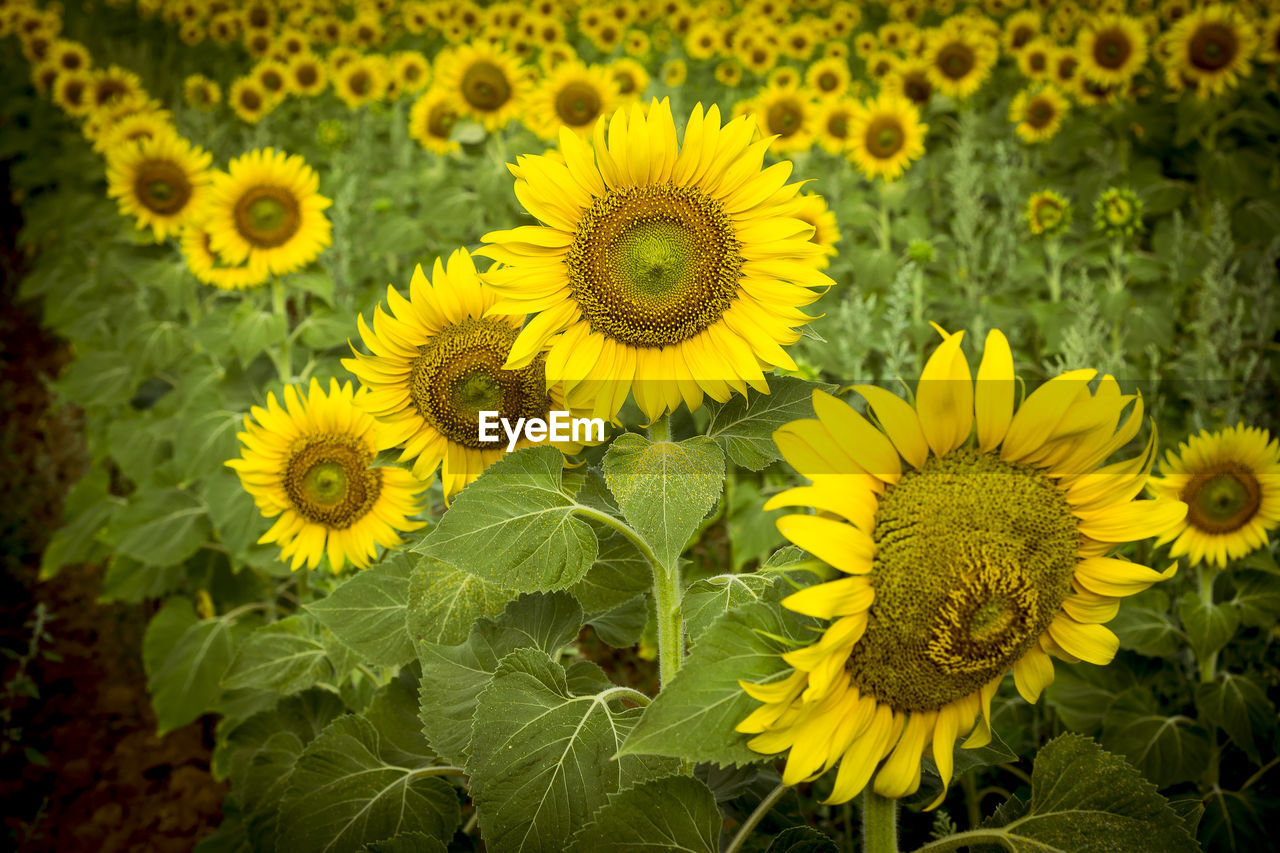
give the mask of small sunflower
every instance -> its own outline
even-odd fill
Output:
[[[279,100],[283,98],[289,93],[291,88],[290,84],[291,80],[288,68],[286,64],[277,60],[265,59],[258,62],[252,70],[251,75],[270,96],[273,100]]]
[[[1029,198],[1026,213],[1026,217],[1031,233],[1038,236],[1051,237],[1059,235],[1068,227],[1071,217],[1071,206],[1067,199],[1053,190],[1043,190],[1033,193]]]
[[[60,72],[52,84],[52,96],[54,103],[70,116],[75,117],[87,116],[96,107],[91,98],[91,91],[93,83],[92,75],[87,71]]]
[[[761,170],[768,139],[752,141],[756,128],[750,117],[737,118],[722,128],[719,107],[695,107],[679,145],[668,101],[619,111],[597,123],[591,145],[565,130],[560,136],[562,163],[548,156],[522,156],[515,165],[517,198],[543,225],[490,233],[479,253],[502,263],[485,277],[506,296],[492,311],[534,316],[520,333],[505,367],[524,368],[550,343],[546,364],[548,383],[564,382],[573,408],[592,408],[596,416],[613,418],[632,390],[641,409],[651,420],[685,402],[691,411],[700,407],[705,393],[720,402],[751,387],[767,392],[763,369],[795,367],[782,347],[794,343],[810,317],[800,310],[834,282],[814,268],[822,249],[809,240],[813,228],[789,213],[800,184],[786,184],[792,166],[787,161]]]
[[[208,231],[201,225],[194,222],[189,222],[181,231],[180,244],[189,271],[202,283],[224,290],[233,291],[250,289],[266,283],[271,275],[264,269],[253,269],[246,265],[224,266],[212,248]]]
[[[899,63],[895,70],[881,81],[881,91],[888,94],[903,96],[921,109],[928,105],[933,93],[934,87],[929,72],[929,67],[924,60],[914,59]]]
[[[409,135],[424,148],[439,154],[447,154],[460,148],[460,144],[451,138],[452,131],[459,118],[458,106],[451,94],[438,88],[434,87],[418,97],[411,108],[409,118]]]
[[[349,109],[357,109],[382,97],[385,93],[388,81],[383,74],[382,65],[368,57],[362,57],[351,62],[346,63],[334,73],[333,82],[334,91]]]
[[[716,81],[729,88],[737,88],[743,80],[744,72],[740,63],[735,59],[725,59],[716,64],[714,74]]]
[[[663,63],[660,74],[663,84],[670,88],[677,88],[685,83],[688,72],[686,63],[680,59],[673,59]]]
[[[527,100],[526,123],[541,139],[548,140],[556,138],[561,127],[566,127],[581,136],[589,135],[600,117],[609,114],[618,106],[620,99],[616,84],[606,67],[596,65],[588,66],[577,60],[561,65],[540,83]]]
[[[474,118],[492,132],[501,128],[521,113],[529,88],[528,78],[524,70],[514,58],[494,44],[482,41],[457,47],[439,56],[435,72],[436,85],[456,98],[460,112]]]
[[[329,84],[329,75],[324,61],[308,51],[291,57],[287,64],[287,70],[291,90],[300,96],[313,97],[323,92]]]
[[[93,70],[90,99],[94,107],[102,107],[114,102],[131,98],[145,96],[145,91],[140,78],[136,73],[112,64],[109,68]]]
[[[1211,3],[1188,13],[1168,32],[1166,44],[1170,54],[1166,67],[1166,78],[1181,78],[1194,88],[1198,97],[1217,95],[1237,86],[1241,77],[1251,73],[1251,58],[1257,46],[1258,38],[1256,25],[1246,19],[1235,6],[1222,3]]]
[[[416,51],[402,51],[393,55],[391,62],[393,75],[398,84],[398,91],[405,93],[416,93],[425,90],[430,82],[431,70],[430,65],[423,53]]]
[[[117,199],[121,213],[135,217],[138,229],[150,229],[157,243],[177,234],[202,202],[210,179],[211,154],[175,134],[161,134],[139,142],[124,142],[107,153],[108,194]]]
[[[644,66],[632,59],[624,57],[613,61],[608,67],[609,72],[613,79],[621,98],[628,102],[641,98],[649,84],[649,75]]]
[[[255,124],[274,108],[275,102],[269,93],[252,77],[242,77],[234,81],[231,86],[228,100],[237,116],[243,121],[249,124]]]
[[[183,82],[184,100],[188,105],[205,112],[210,111],[222,101],[222,92],[217,82],[201,74],[192,74],[185,78]]]
[[[209,196],[206,221],[215,251],[230,264],[247,263],[255,269],[264,269],[278,275],[295,271],[310,263],[331,241],[331,224],[322,211],[330,205],[330,200],[318,194],[319,176],[297,155],[290,155],[268,148],[255,150],[231,161],[227,173],[215,173]]]
[[[1100,194],[1095,203],[1094,220],[1096,229],[1113,238],[1130,237],[1143,228],[1142,219],[1143,206],[1141,200],[1131,189],[1111,187],[1105,190]]]
[[[1009,121],[1015,123],[1015,132],[1025,142],[1032,144],[1046,142],[1059,132],[1071,103],[1055,87],[1048,85],[1034,90],[1025,88],[1014,97],[1010,105],[1008,115]]]
[[[805,84],[822,98],[842,97],[847,91],[851,77],[850,69],[846,59],[827,57],[812,63],[805,72]]]
[[[280,517],[259,542],[280,544],[282,560],[291,560],[291,568],[316,568],[327,553],[332,571],[339,572],[348,561],[363,569],[377,557],[377,545],[393,549],[401,544],[400,532],[419,529],[426,523],[410,519],[421,510],[420,492],[425,488],[411,473],[397,467],[372,465],[377,451],[387,446],[375,418],[361,409],[350,382],[340,386],[332,379],[327,396],[314,378],[304,399],[293,385],[284,389],[285,407],[281,407],[273,393],[268,394],[266,409],[254,406],[241,434],[242,457],[227,461],[266,518]]]
[[[1043,22],[1040,13],[1034,10],[1025,10],[1012,14],[1004,23],[1002,38],[1002,46],[1006,52],[1017,55],[1035,39],[1042,31]]]
[[[807,223],[815,229],[810,240],[821,248],[823,254],[817,264],[818,268],[825,269],[829,264],[830,258],[837,254],[836,244],[840,241],[841,236],[834,212],[830,210],[824,198],[816,194],[807,193],[798,197],[791,212],[794,217]]]
[[[818,107],[814,117],[814,133],[819,145],[827,152],[834,155],[842,155],[848,152],[852,143],[851,134],[854,119],[860,109],[857,102],[850,98],[836,98],[823,101]]]
[[[752,101],[752,112],[762,134],[774,137],[769,147],[772,152],[782,154],[787,152],[808,150],[813,145],[815,120],[819,106],[806,88],[769,86],[758,93]]]
[[[1065,91],[1074,91],[1078,83],[1080,62],[1074,48],[1068,47],[1063,47],[1056,50],[1052,55],[1050,60],[1051,68],[1051,81]]]
[[[1039,37],[1031,41],[1018,55],[1018,63],[1019,69],[1024,76],[1033,81],[1048,81],[1053,74],[1052,61],[1057,48],[1049,38]]]
[[[791,422],[773,434],[785,459],[813,483],[775,496],[765,507],[810,506],[818,513],[786,515],[777,522],[785,537],[846,575],[799,591],[782,601],[785,608],[830,622],[817,643],[782,655],[794,669],[780,680],[741,687],[763,704],[737,725],[758,753],[790,751],[782,779],[788,785],[811,779],[840,763],[828,803],[845,803],[870,783],[879,795],[899,799],[919,789],[922,756],[929,748],[945,787],[952,777],[954,741],[972,729],[965,747],[981,747],[990,741],[990,701],[1007,672],[1026,701],[1035,702],[1054,676],[1051,657],[1106,665],[1118,650],[1118,640],[1103,624],[1116,615],[1120,600],[1172,575],[1107,555],[1118,545],[1166,533],[1186,516],[1187,505],[1175,500],[1137,500],[1155,457],[1154,435],[1134,459],[1103,465],[1135,436],[1142,422],[1141,397],[1125,395],[1108,375],[1090,392],[1096,370],[1070,371],[1040,386],[1015,409],[1016,378],[1009,343],[999,331],[989,333],[975,384],[961,346],[964,333],[946,334],[924,368],[913,405],[880,387],[858,386],[884,431],[847,404],[820,391],[813,393],[816,419]]]
[[[979,88],[988,76],[997,59],[997,48],[995,42],[978,32],[956,24],[957,19],[953,18],[930,34],[926,44],[924,59],[927,64],[929,78],[936,90],[953,98],[962,99],[969,97]]]
[[[860,109],[854,117],[850,129],[851,148],[849,158],[868,178],[880,177],[890,182],[902,176],[910,163],[924,154],[924,137],[929,127],[919,121],[919,114],[915,105],[903,97],[883,93]]]
[[[1123,15],[1103,15],[1085,26],[1077,37],[1076,54],[1081,60],[1081,74],[1087,79],[1102,86],[1114,87],[1126,84],[1141,70],[1148,57],[1148,46],[1146,33],[1137,19]]]
[[[376,307],[372,330],[361,315],[358,321],[361,337],[373,355],[358,354],[342,362],[370,391],[363,405],[386,427],[392,446],[404,446],[399,462],[413,461],[414,475],[426,480],[439,468],[446,501],[506,453],[507,438],[480,439],[479,411],[494,411],[513,422],[518,418],[548,418],[550,411],[566,409],[559,388],[548,389],[541,355],[520,369],[503,368],[525,318],[519,315],[494,315],[489,311],[502,295],[481,283],[470,254],[460,248],[451,255],[446,266],[437,259],[430,282],[419,265],[412,276],[408,301],[390,286],[387,293],[390,314]],[[557,445],[568,455],[582,450],[581,442]]]
[[[1173,541],[1169,556],[1186,556],[1191,566],[1206,562],[1220,569],[1255,550],[1267,546],[1269,534],[1280,525],[1280,440],[1273,439],[1267,430],[1242,424],[1216,432],[1204,430],[1180,445],[1177,452],[1170,450],[1161,466],[1161,477],[1152,477],[1148,487],[1155,497],[1181,500],[1190,507],[1184,522],[1161,537],[1161,542]]]

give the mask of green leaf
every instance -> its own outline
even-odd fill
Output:
[[[452,505],[429,535],[423,538],[413,550],[438,558],[504,588],[519,592],[564,589],[583,579],[596,557],[596,539],[589,524],[573,515],[578,505],[562,488],[563,455],[551,446],[536,446],[504,456],[456,496]]]
[[[304,615],[294,615],[273,623],[259,627],[244,641],[235,660],[223,679],[223,688],[229,690],[252,688],[287,694],[299,692],[310,687],[330,672],[329,663],[314,620]]]
[[[1270,849],[1274,846],[1274,817],[1280,804],[1274,797],[1265,797],[1257,788],[1233,791],[1215,787],[1205,798],[1204,814],[1199,827],[1200,836],[1207,851],[1232,853]]]
[[[303,745],[309,743],[334,719],[345,711],[341,699],[327,690],[314,688],[281,699],[267,709],[258,712],[239,722],[229,721],[225,718],[219,723],[218,738],[219,742],[214,751],[211,764],[214,777],[219,780],[230,779],[235,788],[242,787],[249,762],[257,750],[274,734],[284,731],[294,734]]]
[[[736,572],[753,561],[764,562],[775,549],[787,542],[776,526],[776,519],[782,515],[782,510],[762,511],[766,499],[754,483],[746,481],[735,483],[728,518],[729,537],[732,548],[732,569]]]
[[[601,613],[587,615],[586,620],[603,642],[616,648],[627,648],[640,642],[653,610],[651,597],[643,592],[617,607]]]
[[[605,455],[603,464],[606,480],[626,519],[652,548],[660,561],[669,567],[680,556],[702,520],[715,506],[724,483],[724,460],[722,452],[714,443],[701,436],[680,442],[653,442],[635,433],[625,433],[614,440]]]
[[[191,599],[181,596],[176,596],[166,600],[159,610],[151,619],[147,626],[143,640],[143,657],[144,669],[148,676],[156,673],[184,633],[200,621]]]
[[[50,384],[57,395],[86,409],[109,408],[126,404],[132,396],[140,378],[135,375],[132,364],[118,353],[107,351],[90,351],[81,353],[78,359],[64,369],[59,377]]]
[[[1210,747],[1206,732],[1187,716],[1163,714],[1152,692],[1146,687],[1133,687],[1120,694],[1107,709],[1103,721],[1103,744],[1124,755],[1147,777],[1163,788],[1180,782],[1196,780],[1203,774],[1208,763]]]
[[[1231,603],[1237,608],[1243,626],[1269,628],[1280,618],[1280,575],[1269,571],[1255,570],[1243,570],[1231,574],[1236,587],[1236,591]]]
[[[128,557],[116,554],[108,564],[102,582],[102,588],[98,601],[103,602],[119,601],[136,604],[148,599],[159,598],[181,586],[185,576],[185,567],[181,565],[162,567],[150,566]]]
[[[177,489],[158,489],[141,491],[137,500],[131,502],[117,514],[116,523],[122,531],[117,547],[120,553],[151,565],[162,566],[181,563],[194,554],[208,538],[210,533],[208,519],[204,504],[189,492]]]
[[[40,579],[46,580],[54,576],[60,568],[66,565],[94,560],[106,551],[106,547],[98,541],[99,534],[108,527],[122,502],[108,494],[109,476],[104,467],[96,467],[72,487],[65,500],[60,527],[52,536],[41,558]]]
[[[379,756],[389,763],[413,768],[431,764],[436,756],[423,732],[419,715],[419,698],[420,683],[417,664],[400,669],[396,677],[378,689],[363,716],[373,725],[380,735]]]
[[[677,776],[644,782],[609,795],[606,804],[597,811],[591,821],[576,832],[568,848],[571,853],[596,853],[605,849],[615,853],[645,853],[656,849],[684,853],[718,853],[720,832],[723,820],[713,793],[705,784],[691,777]]]
[[[1275,710],[1264,689],[1248,676],[1223,671],[1213,683],[1196,685],[1195,700],[1201,718],[1223,729],[1237,746],[1248,754],[1255,764],[1262,763],[1257,741],[1259,734],[1268,733],[1275,728],[1276,715]]]
[[[521,648],[503,657],[488,687],[478,696],[470,756],[467,762],[472,797],[478,809],[480,828],[490,849],[518,852],[563,851],[565,841],[604,804],[608,795],[632,783],[675,769],[672,763],[629,757],[614,758],[620,745],[640,715],[639,708],[625,709],[598,694],[578,696],[570,692],[564,669],[539,648]]]
[[[1214,604],[1203,601],[1193,592],[1186,592],[1179,601],[1178,613],[1197,658],[1202,660],[1223,648],[1235,634],[1240,622],[1240,616],[1234,605],[1229,602]]]
[[[643,717],[622,748],[621,754],[654,754],[725,765],[767,761],[769,757],[752,751],[746,746],[747,736],[734,732],[734,727],[760,704],[741,690],[738,680],[760,683],[775,680],[792,670],[780,656],[794,646],[811,642],[816,636],[809,628],[815,621],[786,610],[774,601],[759,601],[728,612],[704,632],[676,676],[644,711]]]
[[[408,832],[399,834],[389,839],[368,843],[364,849],[370,853],[446,853],[447,849],[442,840],[431,838],[420,832]]]
[[[153,658],[154,665],[148,677],[148,689],[158,722],[158,733],[162,735],[193,721],[211,708],[220,691],[221,680],[232,662],[237,640],[244,629],[224,618],[199,621],[190,625],[173,642],[168,654],[158,661],[158,652]]]
[[[274,733],[249,757],[237,793],[245,807],[246,830],[254,850],[273,850],[277,848],[279,824],[279,805],[288,788],[292,771],[305,748],[304,742],[292,731],[280,731]]]
[[[236,314],[236,318],[231,337],[232,347],[242,365],[246,367],[269,347],[277,345],[284,340],[288,332],[285,318],[276,314],[256,309],[249,301],[242,303]]]
[[[240,447],[236,435],[240,422],[239,414],[223,410],[192,412],[180,423],[177,434],[175,460],[180,475],[184,481],[200,479],[228,470],[223,463],[239,455]]]
[[[234,561],[239,562],[245,558],[261,536],[266,533],[272,522],[264,517],[258,509],[253,498],[243,487],[237,474],[229,469],[224,468],[203,479],[204,500],[216,535]],[[278,554],[278,546],[272,546],[272,550]]]
[[[687,636],[692,645],[725,612],[761,599],[766,591],[778,580],[777,575],[757,573],[719,575],[697,581],[688,587],[683,597],[683,609]]]
[[[775,837],[765,853],[839,853],[839,848],[834,840],[814,828],[806,826],[796,826],[784,830]]]
[[[305,609],[365,662],[382,666],[397,666],[414,659],[415,653],[411,637],[405,626],[406,607],[410,597],[410,574],[413,561],[404,554],[390,554],[381,562],[361,571],[339,585],[325,598],[306,605]]]
[[[1123,601],[1117,615],[1108,626],[1119,638],[1121,648],[1131,649],[1145,655],[1157,657],[1170,657],[1176,655],[1185,639],[1172,620],[1169,595],[1162,589],[1153,588]]]
[[[407,633],[413,642],[422,640],[442,644],[454,644],[464,641],[477,618],[498,616],[515,594],[474,574],[455,567],[430,556],[424,556],[412,569],[407,597]]]
[[[509,603],[503,613],[494,619],[482,618],[473,625],[465,642],[453,646],[420,641],[418,648],[422,669],[420,712],[423,729],[433,749],[453,764],[463,764],[467,759],[477,698],[485,688],[503,656],[518,648],[537,648],[552,655],[575,639],[583,623],[582,609],[569,593],[559,592],[545,595],[527,594]]]
[[[154,423],[142,417],[122,417],[111,422],[107,429],[107,445],[112,458],[119,467],[124,476],[136,484],[143,485],[151,482],[156,465],[156,460],[160,447]]]
[[[314,350],[325,350],[346,344],[357,332],[356,320],[350,311],[335,312],[318,306],[300,323],[298,334],[304,344]]]
[[[366,843],[389,838],[403,832],[421,832],[440,841],[452,837],[461,816],[455,789],[439,778],[418,776],[411,768],[390,765],[379,757],[380,737],[374,725],[359,716],[342,716],[333,721],[305,750],[298,760],[280,807],[279,832],[292,849],[329,853],[361,850]]]
[[[1055,663],[1055,677],[1053,683],[1045,689],[1046,701],[1057,713],[1066,727],[1088,733],[1101,731],[1105,712],[1112,701],[1123,692],[1137,684],[1137,678],[1130,669],[1120,665],[1101,667],[1086,663],[1072,664]]]
[[[752,393],[748,399],[735,394],[727,403],[721,404],[710,400],[706,403],[711,415],[705,436],[719,443],[732,461],[745,468],[759,470],[782,457],[773,440],[773,433],[780,427],[794,420],[814,417],[811,394],[815,388],[833,392],[835,385],[810,382],[793,377],[770,376],[769,380],[770,394]]]
[[[588,613],[603,613],[629,601],[637,595],[650,589],[652,585],[652,573],[647,561],[630,541],[620,534],[614,533],[600,540],[596,561],[585,577],[570,589]]]
[[[327,304],[332,305],[334,301],[334,281],[330,274],[320,271],[294,273],[283,279],[282,283],[287,292],[302,292],[309,293],[317,297]]]
[[[1064,734],[1045,745],[1037,755],[1033,766],[1030,803],[1018,803],[983,822],[973,842],[986,841],[994,848],[1023,853],[1152,853],[1196,853],[1199,848],[1167,801],[1130,764],[1098,747],[1094,742],[1077,734]]]

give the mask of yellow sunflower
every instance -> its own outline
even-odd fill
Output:
[[[429,85],[431,69],[426,57],[419,51],[402,51],[393,55],[391,62],[394,77],[398,84],[398,90],[402,93],[416,93],[424,90]]]
[[[235,80],[230,87],[229,102],[237,116],[246,123],[255,124],[274,108],[276,102],[267,91],[252,77],[243,77]]]
[[[247,263],[255,269],[265,269],[276,275],[292,272],[310,263],[331,241],[331,223],[322,211],[330,206],[330,200],[318,194],[319,176],[297,155],[290,155],[269,148],[255,150],[231,161],[227,173],[215,173],[209,195],[206,225],[210,232],[214,250],[229,264]]]
[[[278,101],[286,96],[290,91],[290,80],[289,70],[286,64],[277,60],[267,59],[258,62],[252,70],[251,75],[268,94],[273,99]]]
[[[1004,22],[1001,40],[1003,49],[1010,54],[1018,54],[1041,33],[1043,22],[1039,13],[1034,10],[1023,10],[1010,15]]]
[[[1051,39],[1040,37],[1031,41],[1018,55],[1018,66],[1023,75],[1034,81],[1047,81],[1053,73],[1052,61],[1057,49]]]
[[[409,135],[424,148],[442,155],[459,149],[459,143],[451,138],[452,131],[459,117],[456,101],[450,94],[434,86],[416,99],[409,115]]]
[[[1185,521],[1162,536],[1160,542],[1174,541],[1169,556],[1186,556],[1191,566],[1206,562],[1220,569],[1259,548],[1267,547],[1269,534],[1280,525],[1280,440],[1273,439],[1267,430],[1242,424],[1216,432],[1204,430],[1180,445],[1177,452],[1170,450],[1161,466],[1161,477],[1150,479],[1149,490],[1157,497],[1184,501],[1189,508]]]
[[[1148,57],[1147,36],[1138,19],[1123,15],[1104,15],[1088,23],[1077,37],[1076,54],[1081,62],[1080,73],[1087,79],[1102,86],[1113,87],[1128,83],[1142,68]]]
[[[924,55],[930,80],[937,91],[957,99],[967,98],[979,88],[990,73],[997,59],[997,49],[994,41],[978,32],[955,24],[956,18],[952,19],[929,35]]]
[[[964,332],[946,335],[923,370],[913,405],[880,387],[858,386],[884,431],[847,404],[818,390],[813,396],[817,419],[791,422],[773,435],[785,459],[813,484],[783,492],[765,507],[810,506],[818,513],[783,516],[777,525],[788,539],[846,575],[802,590],[783,600],[783,607],[830,622],[817,643],[784,654],[791,674],[768,684],[741,684],[762,705],[737,725],[758,753],[790,751],[782,780],[791,785],[840,765],[828,803],[847,802],[870,782],[881,797],[901,798],[919,789],[922,755],[929,747],[945,787],[952,775],[954,742],[972,728],[966,747],[982,746],[990,740],[990,700],[1010,668],[1018,691],[1031,703],[1054,678],[1050,654],[1070,662],[1109,663],[1119,640],[1104,626],[1118,611],[1119,600],[1171,575],[1107,555],[1116,545],[1162,534],[1183,519],[1187,505],[1173,500],[1137,501],[1154,458],[1154,435],[1136,458],[1098,467],[1135,436],[1142,422],[1141,398],[1124,394],[1108,375],[1090,392],[1095,370],[1070,371],[1040,386],[1015,410],[1016,383],[1011,352],[1002,332],[989,333],[975,384],[961,346]]]
[[[462,248],[450,256],[447,267],[437,259],[429,282],[419,265],[413,273],[408,301],[390,286],[387,291],[389,314],[380,305],[375,309],[372,330],[361,315],[358,321],[361,336],[372,355],[358,353],[342,362],[371,391],[362,405],[386,427],[392,446],[404,446],[399,462],[413,461],[414,475],[426,480],[439,468],[446,501],[507,452],[508,438],[499,431],[497,438],[481,438],[479,412],[494,411],[514,424],[518,418],[549,420],[549,413],[566,409],[560,389],[548,389],[541,355],[519,370],[503,368],[525,317],[490,313],[501,294],[481,282],[470,255]],[[583,441],[555,443],[566,455],[581,451]],[[523,437],[516,448],[531,444]]]
[[[94,143],[94,149],[104,153],[128,142],[137,142],[163,135],[176,135],[169,112],[161,110],[145,110],[143,111],[130,113],[103,125]]]
[[[291,90],[300,96],[313,97],[319,95],[327,88],[329,81],[328,71],[323,60],[311,53],[302,53],[292,57],[287,64]]]
[[[455,96],[461,113],[472,117],[492,133],[520,115],[530,87],[526,73],[514,58],[492,43],[481,42],[460,46],[440,55],[435,70],[436,85]]]
[[[1033,193],[1029,198],[1025,214],[1031,234],[1052,237],[1061,234],[1069,226],[1072,212],[1069,201],[1060,194],[1052,190],[1044,190]]]
[[[909,163],[924,154],[924,138],[929,126],[920,122],[917,107],[905,98],[881,92],[877,98],[859,109],[852,119],[850,130],[850,160],[869,178],[881,177],[889,181],[902,177]]]
[[[683,84],[687,78],[688,71],[686,63],[680,59],[672,59],[663,64],[660,75],[664,85],[670,88],[677,88]]]
[[[1045,142],[1057,134],[1071,103],[1053,85],[1047,85],[1034,90],[1025,88],[1014,97],[1009,108],[1008,119],[1016,125],[1015,132],[1025,142],[1033,144]]]
[[[542,225],[489,233],[479,253],[505,264],[485,276],[505,294],[493,312],[535,315],[520,333],[505,367],[524,368],[551,342],[546,368],[548,384],[563,383],[573,408],[592,408],[595,416],[613,418],[632,389],[642,411],[652,420],[685,402],[691,411],[700,407],[704,394],[722,402],[750,386],[767,392],[763,369],[795,367],[782,347],[798,340],[798,327],[813,319],[799,310],[834,282],[814,268],[822,249],[808,240],[813,228],[790,214],[788,203],[798,194],[799,184],[786,184],[792,165],[786,161],[761,170],[768,138],[753,142],[755,122],[744,116],[721,127],[719,107],[695,107],[679,145],[668,100],[620,111],[597,124],[591,145],[564,130],[559,141],[564,164],[548,156],[522,156],[515,165],[517,198]]]
[[[752,101],[752,114],[762,134],[774,137],[769,147],[772,152],[780,154],[795,151],[804,151],[812,147],[818,106],[810,91],[804,88],[771,86],[759,92]]]
[[[185,78],[183,84],[184,99],[187,104],[202,111],[210,111],[222,101],[222,92],[217,82],[201,74],[192,74]]]
[[[396,467],[372,465],[377,451],[386,447],[385,434],[371,415],[361,409],[351,384],[331,380],[327,396],[314,378],[304,399],[293,385],[285,388],[283,409],[271,392],[265,408],[254,406],[239,438],[243,445],[241,457],[224,463],[235,471],[265,518],[280,517],[259,542],[280,544],[282,560],[291,560],[291,568],[316,568],[327,553],[332,571],[340,571],[347,561],[363,569],[377,557],[377,545],[393,549],[401,544],[400,532],[420,529],[426,522],[410,520],[422,509],[417,496],[426,487],[409,472]]]
[[[55,104],[72,117],[83,117],[93,111],[95,105],[91,98],[91,91],[93,83],[92,75],[86,71],[61,72],[52,83],[52,97]]]
[[[841,155],[847,153],[852,143],[851,132],[853,121],[859,109],[857,102],[850,98],[843,97],[824,100],[818,107],[814,119],[814,133],[819,145],[830,154]]]
[[[811,64],[805,72],[805,81],[807,86],[822,98],[842,97],[847,91],[851,77],[851,73],[847,61],[842,58],[826,57]]]
[[[1222,3],[1213,3],[1194,10],[1183,17],[1169,32],[1166,38],[1170,56],[1165,68],[1166,78],[1173,88],[1182,88],[1171,84],[1180,77],[1193,87],[1198,97],[1217,95],[1237,86],[1241,77],[1251,73],[1251,58],[1258,42],[1257,28],[1234,6]]]
[[[211,154],[175,134],[161,134],[139,142],[125,142],[107,152],[108,195],[117,199],[122,214],[135,217],[138,229],[151,229],[157,243],[178,232],[203,201],[210,178]]]
[[[526,124],[542,139],[549,140],[558,137],[560,128],[565,127],[584,137],[590,134],[598,118],[610,113],[618,106],[620,98],[617,86],[607,68],[597,65],[588,66],[580,61],[575,60],[561,65],[543,80],[528,98],[525,117]]]
[[[349,109],[357,109],[384,96],[388,81],[384,75],[382,65],[370,57],[361,57],[346,64],[334,72],[333,83],[334,91]]]
[[[900,62],[896,68],[881,81],[881,92],[904,97],[920,108],[926,107],[932,97],[934,88],[927,63],[919,58]]]
[[[96,107],[101,107],[117,101],[146,95],[140,77],[135,73],[115,65],[105,69],[97,69],[91,72],[93,80],[91,88],[91,102]]]
[[[791,210],[792,216],[809,224],[815,229],[810,240],[821,248],[823,254],[817,264],[819,268],[824,269],[829,265],[830,258],[837,254],[836,245],[841,240],[841,234],[833,211],[829,209],[825,199],[820,195],[805,193],[797,198]]]
[[[609,72],[613,79],[621,98],[627,102],[637,100],[642,97],[649,84],[649,74],[643,65],[632,59],[623,57],[614,61],[608,66]]]
[[[209,233],[201,224],[189,221],[181,230],[180,243],[189,271],[202,283],[224,290],[244,290],[264,284],[269,280],[269,272],[264,269],[254,269],[246,265],[224,266],[212,248]]]

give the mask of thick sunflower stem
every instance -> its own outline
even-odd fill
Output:
[[[279,354],[276,366],[282,383],[287,384],[293,379],[292,358],[292,337],[289,333],[289,319],[283,282],[276,275],[271,278],[273,313],[285,321],[286,333],[280,343]]]
[[[681,575],[677,558],[670,567],[657,562],[653,562],[654,588],[656,611],[660,686],[665,687],[680,669],[684,653]]]
[[[653,421],[649,428],[650,437],[653,442],[667,442],[671,441],[670,434],[669,414],[664,414]]]
[[[1198,575],[1200,600],[1208,607],[1214,607],[1214,584],[1217,570],[1207,565],[1200,565]],[[1213,682],[1216,678],[1216,666],[1217,652],[1215,651],[1198,660],[1200,682],[1205,684]]]
[[[1051,302],[1056,303],[1060,302],[1062,294],[1062,282],[1061,244],[1059,238],[1054,237],[1046,240],[1046,253],[1048,264],[1048,280]]]
[[[864,853],[898,853],[897,838],[897,800],[880,796],[869,787],[863,791],[863,817],[862,836]]]

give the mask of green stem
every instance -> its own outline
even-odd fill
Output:
[[[278,277],[272,276],[272,299],[273,313],[285,320],[286,333],[284,339],[280,342],[277,369],[282,383],[287,384],[293,379],[292,362],[292,337],[288,334],[289,318],[283,282]]]
[[[885,193],[885,188],[882,184],[880,193],[879,216],[879,230],[880,246],[881,250],[887,254],[891,251],[891,226],[887,199]]]
[[[1010,841],[1007,831],[1001,829],[992,830],[977,830],[954,834],[930,843],[916,849],[915,853],[944,853],[962,848],[983,845],[997,846],[1009,851],[1015,851],[1022,848]]]
[[[671,442],[670,431],[669,415],[665,414],[655,420],[649,427],[650,437],[653,442]]]
[[[1201,565],[1198,574],[1200,600],[1208,607],[1212,607],[1214,603],[1214,593],[1213,589],[1217,570],[1207,565]],[[1215,651],[1198,660],[1200,683],[1212,683],[1216,678],[1216,666],[1217,652]]]
[[[786,784],[779,784],[764,798],[748,817],[723,853],[737,853],[741,848],[756,826],[789,788]]]
[[[1048,280],[1051,302],[1058,303],[1061,299],[1062,291],[1061,280],[1062,266],[1060,256],[1060,239],[1055,237],[1049,239],[1046,243],[1046,252],[1048,263]]]
[[[981,821],[981,809],[974,772],[970,771],[961,776],[961,785],[964,796],[967,816],[970,828],[976,828]]]
[[[863,790],[863,820],[862,833],[864,853],[897,853],[897,800],[880,796],[869,787]]]

